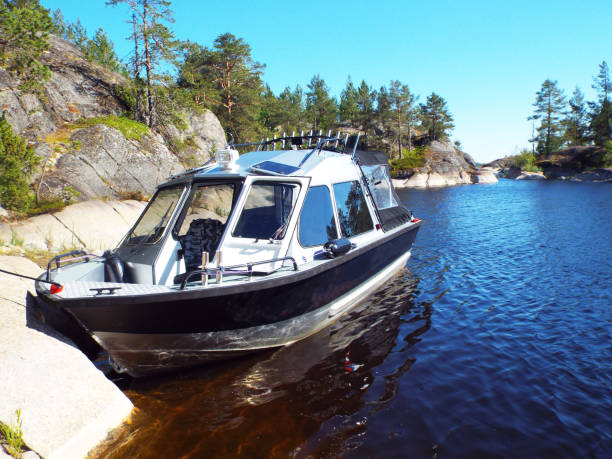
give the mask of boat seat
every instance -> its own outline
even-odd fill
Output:
[[[213,257],[223,234],[226,225],[216,219],[204,218],[202,219],[196,219],[191,222],[186,234],[178,237],[184,256],[186,271],[187,272],[199,269],[202,263],[202,252],[208,252],[211,259]],[[186,273],[177,275],[174,279],[174,283],[181,283]]]

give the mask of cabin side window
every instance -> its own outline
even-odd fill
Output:
[[[365,198],[358,181],[335,183],[333,187],[341,230],[344,237],[351,237],[369,231],[373,229],[373,223]]]
[[[232,234],[233,237],[258,239],[280,239],[284,238],[292,210],[299,193],[299,185],[290,183],[270,182],[255,182],[250,189],[243,209]]]
[[[327,186],[315,186],[309,188],[301,211],[299,225],[299,231],[298,235],[300,244],[304,247],[309,247],[321,245],[338,237],[333,208],[331,199],[330,192]]]

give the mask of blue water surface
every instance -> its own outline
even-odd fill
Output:
[[[132,381],[125,390],[138,409],[131,424],[115,435],[98,454],[104,457],[612,457],[612,184],[500,180],[499,184],[462,186],[433,190],[402,190],[399,197],[425,222],[419,233],[408,266],[362,305],[331,327],[293,345],[240,360],[158,378]]]

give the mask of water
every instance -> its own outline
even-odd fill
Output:
[[[322,332],[292,346],[239,360],[163,377],[130,382],[125,391],[138,409],[130,425],[119,431],[98,450],[99,457],[519,457],[612,457],[612,184],[502,181],[496,185],[466,186],[427,191],[403,190],[399,195],[426,223],[421,229],[408,266],[360,308]]]

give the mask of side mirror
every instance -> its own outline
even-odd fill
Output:
[[[324,254],[329,258],[335,258],[338,256],[343,255],[350,251],[353,247],[353,244],[346,238],[340,238],[328,242],[324,245],[323,250]]]

